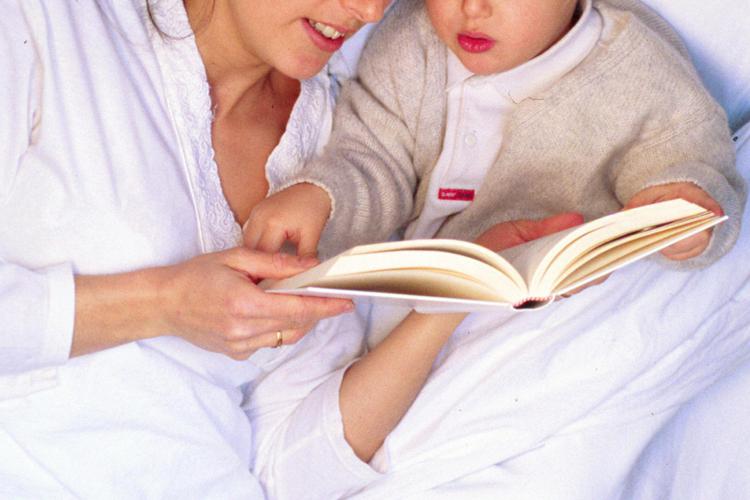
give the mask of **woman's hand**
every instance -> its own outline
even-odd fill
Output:
[[[246,358],[259,348],[277,345],[277,331],[282,331],[284,344],[295,343],[321,319],[351,310],[351,301],[272,294],[267,294],[253,283],[264,278],[281,279],[297,274],[316,264],[317,260],[278,253],[274,254],[259,253],[243,248],[236,248],[216,254],[200,256],[184,264],[167,269],[162,294],[167,305],[166,325],[192,343],[209,350],[224,353],[236,359]]]
[[[475,242],[492,250],[498,252],[541,237],[545,236],[582,224],[584,220],[582,215],[577,213],[563,213],[539,220],[519,220],[500,223],[487,230],[478,237]]]
[[[268,347],[277,345],[277,332],[282,332],[284,344],[296,343],[318,320],[352,310],[352,303],[346,300],[266,294],[256,286],[255,281],[262,278],[284,278],[303,271],[316,263],[315,259],[279,254],[263,254],[243,248],[235,249],[199,256],[179,264],[110,276],[80,276],[76,278],[76,319],[72,355],[84,354],[130,341],[163,335],[176,335],[204,349],[225,354],[235,359],[244,359],[261,347]]]
[[[584,220],[581,214],[571,212],[558,214],[541,220],[520,220],[501,223],[494,226],[478,237],[475,242],[497,252],[545,236],[582,224]],[[570,297],[590,287],[598,285],[606,281],[609,275],[606,275],[566,293],[562,297]]]

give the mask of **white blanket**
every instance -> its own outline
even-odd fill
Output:
[[[746,499],[750,494],[750,434],[749,430],[750,412],[750,363],[746,363],[740,370],[722,380],[680,411],[649,445],[631,473],[627,487],[622,496],[622,500],[701,500],[708,499],[725,500]]]
[[[724,378],[683,408],[679,412],[650,443],[631,472],[626,489],[622,495],[622,500],[666,500],[741,499],[750,496],[750,413],[750,363],[746,363],[737,371]],[[735,138],[740,148],[738,162],[750,172],[750,123],[739,132]],[[738,268],[746,264],[737,261]]]
[[[621,493],[628,472],[646,443],[682,404],[750,356],[750,266],[750,228],[745,225],[736,248],[708,270],[687,273],[667,270],[648,260],[618,271],[606,283],[543,310],[500,317],[487,314],[469,316],[454,336],[417,401],[373,460],[373,465],[387,473],[361,494],[359,498],[427,498],[592,499],[615,498]],[[375,312],[376,320],[393,311]]]

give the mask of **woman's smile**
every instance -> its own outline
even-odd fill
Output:
[[[302,23],[310,38],[319,49],[328,52],[335,52],[343,45],[348,31],[344,28],[334,26],[310,19],[303,19]]]

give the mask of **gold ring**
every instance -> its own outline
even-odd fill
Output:
[[[283,344],[283,335],[282,330],[278,330],[276,333],[276,342],[273,348],[278,348],[282,346]]]

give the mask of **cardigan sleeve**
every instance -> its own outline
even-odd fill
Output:
[[[73,270],[70,264],[63,263],[43,269],[28,269],[3,254],[4,242],[0,240],[0,316],[2,323],[0,330],[0,399],[34,390],[34,381],[49,378],[33,376],[35,371],[64,363],[68,359],[73,330],[74,300]],[[35,39],[21,7],[11,5],[0,18],[0,84],[0,204],[14,188],[14,181],[24,154],[33,144],[38,117],[41,70]],[[12,219],[0,222],[3,226],[2,238],[10,238],[23,228],[14,228]]]
[[[745,184],[735,166],[734,149],[725,117],[717,105],[712,111],[687,114],[683,122],[665,130],[628,151],[619,163],[614,187],[618,197],[624,204],[640,190],[653,186],[677,182],[689,182],[698,186],[718,202],[729,219],[715,229],[708,247],[702,254],[683,263],[675,263],[661,257],[662,263],[671,266],[704,267],[711,264],[730,250],[738,238],[746,195]]]
[[[698,75],[672,29],[649,10],[642,7],[633,8],[643,23],[629,22],[632,44],[614,72],[614,78],[625,80],[629,90],[622,97],[638,96],[637,106],[630,97],[630,106],[639,111],[641,117],[636,138],[613,166],[613,190],[619,201],[624,204],[639,191],[652,186],[678,182],[694,183],[717,201],[729,219],[714,229],[708,248],[700,255],[686,261],[675,262],[659,256],[662,263],[670,267],[684,268],[704,267],[712,263],[730,250],[738,238],[746,195],[745,183],[736,168],[734,148],[725,112],[704,87]],[[612,109],[609,120],[617,119],[622,113]],[[631,0],[619,0],[615,3],[629,4]],[[621,107],[628,107],[628,101],[621,100]],[[666,44],[659,40],[672,40]]]
[[[411,215],[417,177],[413,163],[415,139],[408,112],[419,99],[420,87],[419,78],[420,68],[410,68],[409,75],[405,75],[403,57],[412,57],[421,51],[414,46],[419,40],[407,40],[402,44],[404,19],[401,5],[396,5],[373,35],[362,55],[358,69],[358,78],[348,81],[344,86],[334,114],[334,128],[328,145],[320,157],[308,164],[294,183],[307,182],[317,185],[327,191],[331,198],[333,210],[326,229],[325,241],[335,242],[337,252],[357,244],[384,240],[405,223]]]
[[[363,348],[364,318],[356,313],[320,322],[299,344],[259,352],[250,359],[261,366],[263,374],[247,392],[248,396],[243,406],[250,419],[255,437],[253,471],[265,486],[268,497],[275,499],[324,499],[348,497],[379,477],[380,473],[358,458],[345,439],[339,405],[339,392],[343,376],[350,365],[361,353]],[[264,357],[274,357],[269,362],[258,362]]]

